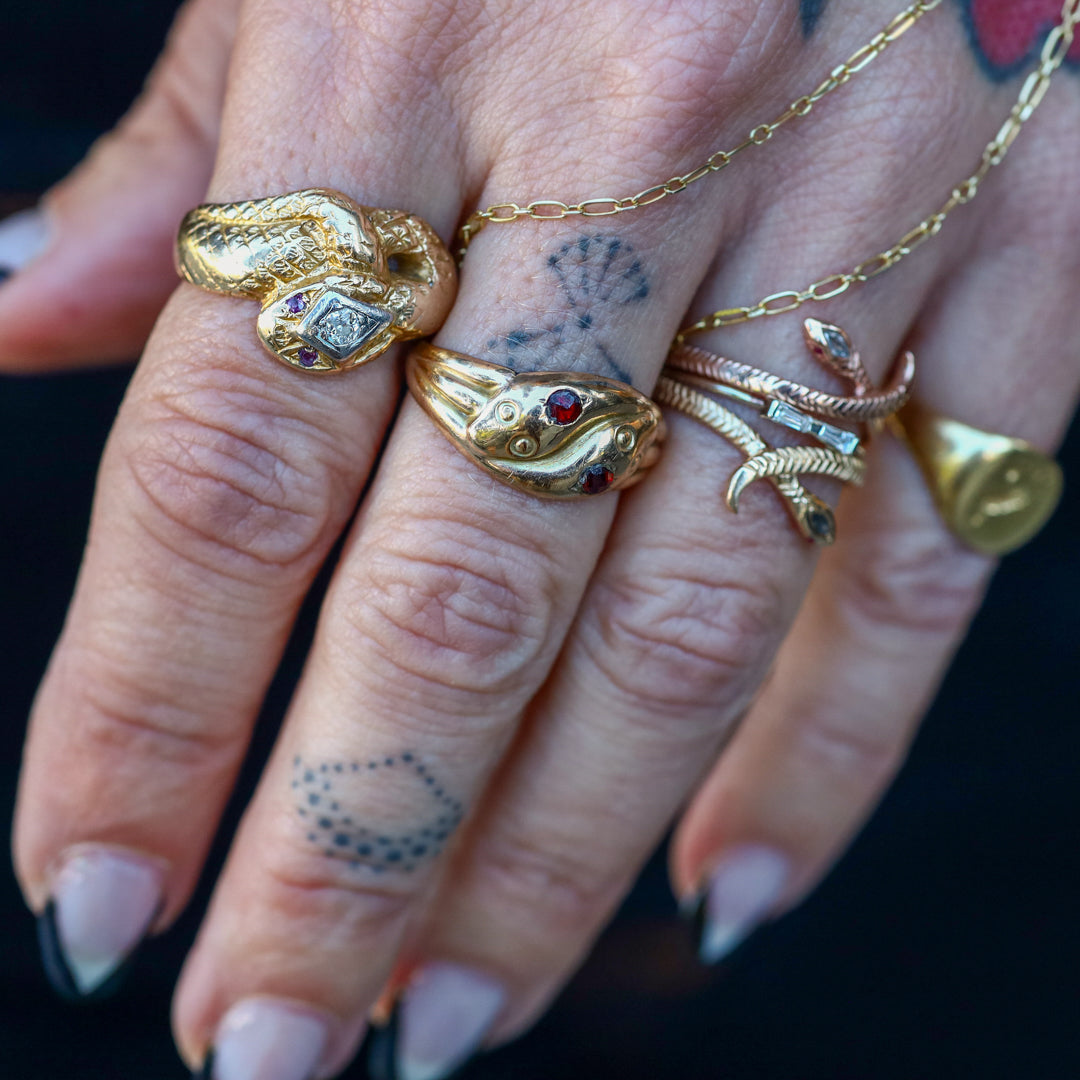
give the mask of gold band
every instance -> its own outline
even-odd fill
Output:
[[[1063,474],[1060,465],[1025,441],[977,429],[912,402],[899,413],[896,425],[913,452],[948,528],[965,544],[985,554],[1004,555],[1026,544],[1044,527],[1059,503],[1063,492]]]
[[[258,331],[262,344],[277,358],[300,370],[314,372],[342,371],[373,360],[395,342],[434,333],[444,320],[456,293],[456,269],[447,250],[428,222],[402,211],[363,207],[339,192],[326,189],[308,190],[239,203],[202,205],[191,211],[181,224],[177,244],[177,266],[182,277],[209,291],[261,300]]]
[[[726,497],[728,508],[737,513],[742,492],[756,480],[768,480],[775,487],[804,538],[819,544],[833,544],[836,534],[835,516],[828,504],[805,488],[798,477],[814,474],[861,485],[865,474],[865,457],[859,434],[828,421],[842,419],[869,427],[878,426],[908,400],[915,367],[914,357],[908,352],[899,360],[890,387],[878,392],[846,333],[840,327],[808,318],[804,324],[804,338],[809,351],[824,367],[853,384],[856,393],[847,397],[824,393],[747,365],[725,359],[685,345],[674,347],[657,389],[657,400],[705,424],[741,450],[747,459],[731,478]],[[774,423],[812,437],[821,445],[774,448],[748,423],[713,398],[720,397],[748,406]]]
[[[597,376],[563,372],[521,372],[423,342],[412,351],[407,364],[407,380],[414,397],[458,449],[500,481],[536,496],[568,498],[599,494],[629,486],[639,480],[658,457],[664,428],[661,411],[652,401],[627,384]]]

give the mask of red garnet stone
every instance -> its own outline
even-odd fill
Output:
[[[577,393],[569,389],[564,389],[553,392],[548,398],[546,404],[546,413],[554,423],[561,425],[571,424],[579,418],[582,412],[582,402]]]
[[[590,495],[602,494],[609,488],[615,479],[612,471],[603,465],[595,465],[585,470],[581,478],[581,488],[584,493]]]

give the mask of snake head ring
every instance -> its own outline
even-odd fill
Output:
[[[511,369],[425,343],[413,350],[406,370],[414,396],[458,448],[500,480],[540,496],[563,498],[597,494],[633,484],[658,457],[664,429],[661,411],[650,400],[626,384],[598,376],[563,372],[515,372]]]

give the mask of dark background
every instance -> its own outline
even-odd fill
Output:
[[[686,928],[676,920],[661,857],[657,858],[582,972],[534,1034],[475,1066],[476,1080],[559,1077],[598,1080],[907,1080],[935,1078],[1054,1080],[1080,1076],[1080,933],[1076,925],[1080,854],[1077,609],[1080,605],[1077,502],[1072,499],[1036,543],[1007,561],[897,784],[858,842],[818,892],[802,908],[756,936],[717,972],[697,968]],[[0,733],[0,782],[5,816],[13,799],[24,719],[62,618],[83,542],[97,457],[129,372],[120,370],[51,378],[0,379],[0,667],[5,725]],[[160,44],[175,3],[128,0],[4,0],[0,96],[0,212],[21,204],[64,173],[126,107]],[[182,1080],[167,1026],[170,990],[206,899],[205,889],[175,931],[153,944],[120,998],[103,1006],[78,1009],[54,1000],[39,969],[33,925],[6,865],[0,871],[0,1079]],[[267,707],[239,803],[246,796],[297,673],[314,607],[311,603]],[[1080,476],[1080,431],[1075,429],[1063,457],[1072,476]]]

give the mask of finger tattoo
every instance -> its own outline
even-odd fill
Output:
[[[613,324],[613,317],[619,309],[644,303],[651,293],[648,275],[632,244],[608,233],[582,234],[545,257],[547,277],[553,288],[553,301],[550,309],[535,326],[520,326],[488,340],[482,358],[520,372],[534,370],[572,370],[601,375],[628,383],[633,380],[625,364],[620,362],[605,341],[605,329]]]
[[[380,874],[393,871],[411,874],[418,866],[439,856],[464,816],[464,805],[450,793],[416,752],[407,751],[372,759],[312,762],[300,756],[294,757],[292,787],[297,815],[308,842],[325,856],[348,863],[353,868]]]

